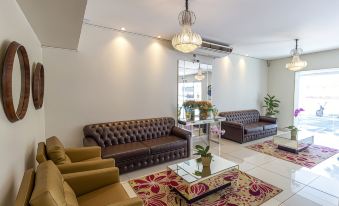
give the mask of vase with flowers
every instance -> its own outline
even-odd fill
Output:
[[[199,101],[198,103],[197,101],[197,106],[199,110],[199,116],[200,120],[205,120],[211,115],[209,115],[213,108],[213,104],[212,106],[211,102],[207,101]]]
[[[300,130],[294,125],[289,125],[291,126],[286,127],[291,133],[291,139],[293,140],[297,140],[298,133]],[[294,110],[294,117],[296,120],[296,121],[300,120],[298,118],[301,112],[306,111],[302,108],[298,108]]]
[[[212,110],[213,118],[216,118],[217,117],[219,112],[216,106],[214,104]]]
[[[197,102],[193,100],[188,100],[190,101],[186,101],[183,103],[183,107],[185,111],[185,114],[186,120],[194,120],[195,114],[195,110],[197,107]]]

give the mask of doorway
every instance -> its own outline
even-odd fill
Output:
[[[295,80],[295,108],[303,108],[305,111],[301,113],[299,117],[295,119],[295,123],[301,130],[305,130],[313,133],[317,136],[327,138],[331,137],[331,141],[335,137],[337,143],[339,139],[339,71],[338,67],[333,69],[327,69],[297,72]]]

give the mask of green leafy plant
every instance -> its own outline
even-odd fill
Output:
[[[302,131],[297,128],[298,127],[292,126],[287,126],[289,127],[285,127],[289,130],[295,132]]]
[[[204,147],[200,145],[196,145],[195,148],[197,150],[195,154],[193,155],[200,155],[202,157],[212,157],[212,155],[209,151],[210,147],[208,146]]]
[[[279,113],[279,110],[278,110],[280,102],[276,97],[271,95],[267,94],[265,98],[264,96],[264,101],[265,105],[262,107],[266,108],[266,115],[271,116],[273,116]]]

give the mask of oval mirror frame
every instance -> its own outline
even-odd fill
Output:
[[[41,63],[37,63],[36,67],[33,73],[32,86],[32,93],[34,106],[36,110],[42,108],[44,96],[44,67]]]
[[[14,41],[10,43],[7,49],[4,62],[2,76],[2,97],[4,110],[6,115],[10,122],[15,122],[24,118],[28,108],[30,92],[30,68],[28,56],[25,47],[18,43]],[[12,83],[12,77],[14,61],[17,54],[19,59],[20,64],[21,76],[21,87],[19,103],[16,109],[13,102]]]

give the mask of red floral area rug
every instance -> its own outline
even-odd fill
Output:
[[[338,153],[339,153],[339,150],[323,146],[316,145],[312,145],[297,154],[278,149],[276,144],[274,144],[272,140],[269,140],[262,143],[250,145],[247,148],[276,157],[308,168],[311,168],[315,166],[325,160]]]
[[[172,172],[166,171],[161,172],[129,181],[130,185],[138,196],[143,200],[145,206],[210,206],[257,206],[272,198],[281,192],[281,189],[260,180],[236,169],[228,172],[221,176],[222,180],[227,180],[232,182],[231,186],[225,189],[221,190],[209,195],[206,197],[191,204],[189,204],[175,191],[170,188],[175,188],[180,191],[187,192],[188,190],[198,195],[208,190],[212,183],[207,184],[203,183],[199,183],[188,188],[183,186],[183,180]]]

